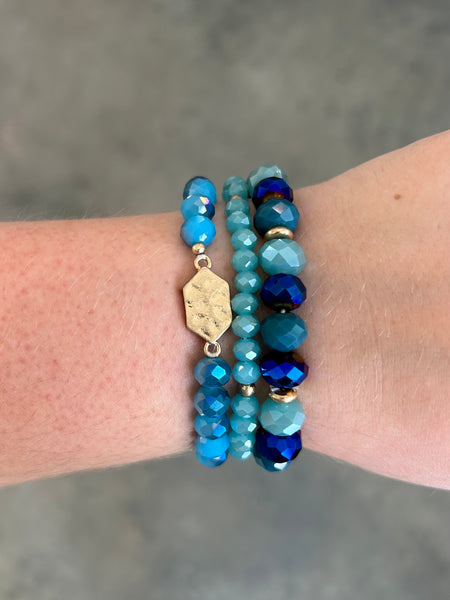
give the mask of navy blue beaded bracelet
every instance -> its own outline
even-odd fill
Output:
[[[196,458],[205,466],[216,467],[224,463],[227,458],[229,445],[229,420],[226,414],[230,403],[230,396],[224,387],[230,379],[231,369],[227,362],[220,357],[221,349],[218,340],[231,324],[230,292],[228,283],[211,270],[211,259],[206,253],[206,248],[214,239],[216,232],[212,219],[215,213],[216,191],[211,181],[203,177],[196,177],[188,181],[184,189],[181,211],[185,220],[181,227],[180,235],[183,241],[191,248],[194,255],[194,263],[197,273],[183,288],[187,327],[205,340],[204,350],[205,356],[195,365],[194,376],[200,386],[194,397],[194,405],[198,413],[195,419],[194,426],[197,434],[195,442]]]

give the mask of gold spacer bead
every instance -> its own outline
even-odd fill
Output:
[[[205,245],[202,243],[194,243],[191,249],[194,255],[198,255],[203,254],[205,253],[206,249]]]
[[[292,231],[285,227],[278,226],[272,228],[266,232],[264,236],[266,240],[270,240],[278,238],[288,238],[292,240],[295,237]]]
[[[229,199],[232,200],[238,198],[243,199],[247,199],[245,198],[244,198],[241,196],[237,194],[238,195],[234,195]]]
[[[242,385],[241,388],[241,394],[246,397],[249,397],[255,394],[255,386],[251,384],[249,385]]]
[[[289,403],[297,399],[297,389],[289,389],[283,390],[279,388],[271,388],[269,395],[270,398],[276,402],[281,403]]]

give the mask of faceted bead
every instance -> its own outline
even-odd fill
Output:
[[[261,456],[277,463],[291,461],[298,455],[302,448],[301,437],[301,433],[297,432],[288,436],[277,436],[267,431],[263,428],[259,427],[256,432],[255,446]]]
[[[226,203],[224,214],[228,217],[235,212],[239,211],[249,215],[250,211],[250,207],[248,201],[244,199],[239,197],[240,198],[234,198]]]
[[[189,196],[194,194],[208,197],[213,204],[217,203],[216,202],[216,192],[214,184],[207,178],[200,176],[196,176],[188,181],[185,186],[183,193],[183,200]]]
[[[230,441],[229,454],[234,458],[238,460],[245,460],[250,457],[253,453],[253,449],[255,440],[254,434],[242,435],[232,431],[229,433]]]
[[[231,376],[231,369],[227,362],[220,357],[214,358],[205,357],[198,362],[194,369],[194,377],[200,384],[200,385],[209,387],[225,385],[229,380]]]
[[[265,304],[274,310],[293,310],[297,308],[303,303],[306,298],[306,289],[301,279],[293,275],[282,273],[278,273],[267,278],[263,284],[260,294],[262,299]]]
[[[242,385],[249,385],[255,383],[259,379],[260,375],[260,369],[258,364],[254,361],[238,361],[233,368],[233,376],[235,380]]]
[[[223,200],[228,201],[234,196],[239,196],[242,198],[247,198],[248,193],[247,188],[247,184],[245,180],[240,177],[231,177],[226,180],[223,186]]]
[[[197,415],[194,421],[194,426],[198,435],[209,439],[215,439],[220,437],[226,433],[229,429],[229,420],[227,415],[223,415],[215,417],[208,417],[200,415]]]
[[[261,279],[259,275],[255,272],[251,271],[245,271],[237,273],[237,274],[234,280],[234,284],[236,288],[239,292],[248,293],[256,293],[261,286]]]
[[[245,250],[238,250],[233,253],[231,261],[233,267],[235,271],[239,272],[246,271],[253,271],[258,265],[258,258],[256,254],[251,250],[243,249]]]
[[[286,181],[278,177],[270,177],[260,181],[254,188],[252,198],[255,208],[257,208],[269,199],[274,197],[278,198],[282,198],[290,202],[293,202],[293,192]]]
[[[259,408],[259,404],[258,400],[256,396],[244,396],[241,394],[236,394],[233,398],[231,402],[231,407],[234,413],[241,417],[246,417],[255,416],[258,412]]]
[[[291,465],[293,461],[289,461],[281,463],[277,463],[270,460],[262,456],[254,444],[253,452],[254,458],[256,463],[267,471],[270,472],[280,472],[285,470]]]
[[[254,188],[258,183],[267,178],[274,177],[280,178],[288,183],[288,178],[286,172],[281,168],[276,165],[265,164],[259,167],[258,167],[251,172],[248,177],[247,180],[248,195],[251,197],[253,196]]]
[[[208,458],[213,458],[221,456],[228,450],[229,444],[229,435],[226,433],[220,437],[215,439],[211,439],[200,436],[197,437],[195,443],[196,449],[198,453]]]
[[[234,333],[237,337],[244,338],[250,338],[254,336],[258,333],[260,326],[258,319],[252,315],[239,315],[233,319],[232,324],[232,329]]]
[[[299,359],[292,353],[282,353],[273,351],[264,356],[260,364],[261,375],[269,385],[280,388],[291,389],[301,384],[308,374],[308,365]]]
[[[226,227],[229,232],[233,233],[241,229],[247,229],[251,227],[251,217],[247,214],[241,211],[236,211],[226,218]]]
[[[237,433],[243,435],[247,435],[254,432],[257,428],[258,425],[256,416],[242,417],[238,415],[233,413],[230,418],[231,429]]]
[[[266,273],[270,275],[281,273],[296,275],[301,272],[306,263],[306,259],[303,250],[295,240],[285,239],[274,239],[266,242],[262,247],[259,254],[259,261],[261,266]]]
[[[233,349],[234,354],[236,358],[240,361],[253,361],[260,357],[261,352],[261,348],[259,343],[253,339],[249,338],[239,340],[234,344]]]
[[[203,216],[212,219],[215,213],[215,208],[213,203],[206,196],[192,195],[186,198],[181,204],[181,212],[185,220],[195,216]]]
[[[203,243],[206,247],[212,242],[216,234],[215,224],[209,218],[202,216],[194,216],[185,221],[181,227],[180,234],[184,242],[190,247],[196,243]]]
[[[204,416],[211,417],[221,415],[226,413],[230,404],[230,398],[228,392],[222,387],[212,387],[202,386],[194,396],[194,406],[198,413]]]
[[[257,236],[252,229],[240,229],[232,234],[231,241],[232,245],[235,250],[249,249],[250,250],[254,248],[257,242]]]
[[[256,296],[252,294],[248,293],[238,293],[234,295],[231,301],[231,305],[232,309],[236,314],[241,315],[248,315],[253,314],[258,306],[258,300]]]
[[[263,428],[267,431],[278,436],[288,436],[300,430],[304,422],[305,416],[302,404],[297,400],[287,403],[279,403],[268,397],[262,404],[259,415],[259,420]]]
[[[287,200],[278,198],[268,200],[257,209],[254,218],[254,226],[260,235],[264,236],[266,232],[273,228],[278,226],[285,227],[292,231],[297,227],[299,219],[299,212],[296,206]]]
[[[264,319],[261,323],[260,330],[263,341],[269,348],[283,352],[288,352],[293,350],[300,346],[307,337],[307,330],[305,322],[294,313],[273,313]]]
[[[197,450],[196,451],[196,456],[199,462],[205,466],[210,467],[215,467],[219,466],[225,462],[227,458],[227,452],[224,453],[220,456],[212,458],[209,458],[203,455]]]

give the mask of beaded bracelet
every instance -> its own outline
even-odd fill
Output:
[[[299,220],[299,211],[293,203],[293,192],[289,186],[286,173],[277,165],[264,165],[251,172],[247,181],[249,194],[256,209],[254,225],[259,234],[266,240],[259,252],[259,264],[268,276],[262,286],[260,296],[265,305],[276,311],[261,322],[260,331],[263,342],[271,351],[263,357],[260,363],[261,375],[270,387],[269,397],[261,405],[259,416],[260,425],[256,431],[254,453],[255,461],[268,471],[281,471],[286,469],[302,450],[301,429],[305,416],[303,408],[297,397],[297,387],[308,375],[308,367],[294,352],[308,336],[305,322],[291,311],[299,307],[306,298],[306,288],[297,276],[302,270],[306,262],[303,250],[292,238]]]
[[[201,386],[194,397],[194,405],[198,413],[194,423],[197,434],[195,445],[197,459],[205,466],[215,467],[225,462],[228,454],[229,440],[229,420],[226,414],[230,403],[230,396],[223,386],[230,380],[231,370],[227,362],[220,357],[221,349],[218,340],[231,324],[230,292],[228,283],[211,270],[211,259],[205,252],[207,247],[214,239],[216,232],[212,219],[215,213],[216,191],[211,181],[203,177],[196,177],[188,181],[184,189],[181,211],[185,220],[180,231],[181,238],[192,250],[197,273],[183,288],[187,327],[205,340],[204,351],[206,356],[197,363],[194,370],[194,377]]]

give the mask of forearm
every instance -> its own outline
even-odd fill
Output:
[[[193,443],[193,366],[201,356],[202,341],[185,328],[181,288],[193,274],[192,255],[179,239],[180,216],[175,213],[112,219],[0,224],[2,282],[0,338],[3,350],[0,371],[0,481],[4,484],[78,470],[120,464],[184,452]],[[421,255],[422,238],[405,248],[408,237],[426,230],[416,186],[408,191],[406,177],[401,192],[409,200],[395,204],[391,197],[398,191],[388,177],[384,183],[385,199],[375,184],[380,164],[373,163],[324,184],[295,192],[301,215],[298,239],[309,261],[302,274],[309,296],[299,313],[308,325],[309,336],[301,351],[310,368],[310,375],[299,389],[307,417],[303,431],[304,445],[381,473],[442,488],[450,485],[447,462],[450,453],[447,429],[449,420],[448,327],[448,284],[429,271],[429,264],[409,269]],[[215,221],[219,234],[209,252],[216,272],[231,282],[231,247],[219,205]],[[434,259],[447,268],[446,244],[434,234]],[[224,349],[229,357],[232,334],[225,336]],[[416,257],[407,255],[416,246]]]

